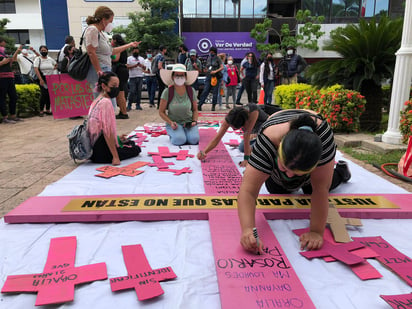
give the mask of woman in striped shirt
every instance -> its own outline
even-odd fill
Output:
[[[310,231],[300,237],[301,248],[310,250],[322,248],[323,236],[327,218],[329,203],[328,199],[329,191],[335,188],[342,182],[349,181],[350,173],[345,162],[339,162],[334,170],[336,147],[332,131],[327,122],[313,111],[305,110],[285,110],[273,114],[261,127],[244,174],[238,197],[238,211],[242,230],[241,243],[245,249],[250,251],[263,250],[263,245],[259,241],[259,249],[253,233],[255,225],[255,201],[264,182],[269,192],[273,194],[289,194],[302,188],[305,194],[311,194],[311,202]]]

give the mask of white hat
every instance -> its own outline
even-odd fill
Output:
[[[21,52],[22,54],[27,55],[28,54],[28,50],[26,49],[22,49]]]
[[[165,84],[169,86],[174,84],[174,82],[172,77],[172,73],[175,72],[186,73],[186,80],[185,84],[188,85],[192,85],[196,80],[198,76],[198,71],[187,71],[185,65],[181,64],[175,64],[172,69],[173,70],[161,69],[160,72],[160,76],[164,84]]]

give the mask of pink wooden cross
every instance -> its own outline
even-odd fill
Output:
[[[175,176],[176,175],[180,175],[184,173],[191,173],[192,171],[189,167],[185,167],[179,170],[175,169],[159,169],[159,171],[164,172],[173,172]]]
[[[143,142],[147,142],[148,140],[147,141],[147,136],[142,133],[139,133],[139,132],[135,134],[135,136],[137,139],[138,140],[134,140],[135,144],[140,145],[138,146],[142,146]],[[133,137],[134,139],[134,136]]]
[[[177,160],[184,160],[188,157],[193,157],[195,156],[190,154],[189,155],[188,150],[181,150],[178,152],[170,152],[168,148],[169,147],[158,147],[159,152],[148,152],[148,155],[155,155],[163,157],[163,158],[176,157]]]
[[[95,175],[96,176],[104,178],[109,178],[120,175],[133,177],[142,173],[144,172],[137,169],[148,164],[148,162],[144,162],[140,161],[134,163],[133,163],[123,167],[109,166],[105,166],[95,169],[98,171],[102,171],[103,173]]]
[[[128,246],[122,246],[122,251],[128,274],[128,276],[118,277],[110,279],[111,289],[112,291],[116,291],[134,288],[139,300],[144,300],[156,297],[164,293],[159,281],[163,281],[173,279],[177,277],[170,266],[158,269],[152,269],[145,255],[141,245],[130,245]]]
[[[158,167],[160,169],[168,169],[169,165],[174,165],[174,163],[172,162],[165,162],[161,156],[156,155],[152,155],[152,160],[153,158],[154,163],[149,163],[148,165],[152,167]]]
[[[236,139],[230,139],[228,143],[227,141],[225,144],[235,148],[239,146],[239,141]]]
[[[64,237],[51,239],[49,251],[46,264],[42,273],[25,275],[16,275],[8,276],[6,281],[1,291],[3,293],[28,292],[37,292],[36,306],[55,304],[66,302],[73,301],[74,297],[74,289],[75,285],[93,281],[107,279],[107,271],[105,262],[78,267],[74,267],[77,243],[76,237]]]
[[[407,308],[411,308],[412,306],[412,295],[410,292],[409,294],[393,295],[380,295],[380,297],[386,301],[392,308],[396,309]]]

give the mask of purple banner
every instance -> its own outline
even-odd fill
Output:
[[[225,53],[239,59],[243,59],[246,52],[254,52],[258,56],[255,39],[251,38],[249,32],[183,32],[182,34],[186,46],[190,49],[196,49],[199,55],[203,55],[208,53],[211,46],[215,46],[219,53]]]

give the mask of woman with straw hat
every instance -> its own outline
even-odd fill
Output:
[[[166,130],[170,138],[172,144],[178,146],[186,144],[198,145],[199,139],[199,133],[197,125],[198,116],[197,101],[195,91],[191,86],[196,80],[198,75],[198,71],[187,71],[183,64],[175,64],[172,70],[160,69],[160,76],[164,84],[169,86],[162,92],[159,109],[159,115],[166,123]]]

